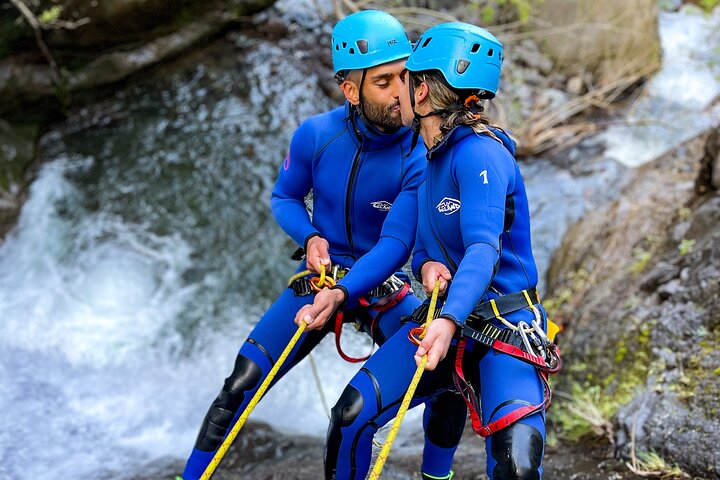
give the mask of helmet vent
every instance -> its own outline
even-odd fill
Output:
[[[421,47],[421,48],[425,48],[429,43],[432,39],[432,37],[428,37],[423,43]]]
[[[491,50],[490,48],[487,54],[487,56],[492,57],[494,49],[493,51],[492,47]]]
[[[368,41],[366,40],[359,40],[356,42],[359,52],[362,54],[366,54],[368,51]]]
[[[472,47],[471,49],[471,53],[475,53],[480,49],[480,45],[479,43],[475,43]]]
[[[343,49],[347,48],[347,43],[345,42],[342,43],[342,47]]]
[[[348,53],[350,54],[354,54],[355,52],[354,48],[350,48]]]
[[[338,52],[339,50],[340,49],[338,44],[337,45],[336,43],[335,48]]]
[[[458,74],[463,74],[467,69],[470,63],[470,61],[463,59],[462,59],[458,61],[457,69],[456,69]]]

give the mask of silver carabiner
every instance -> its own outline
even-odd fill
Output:
[[[521,321],[517,324],[518,332],[519,332],[524,345],[526,349],[529,354],[534,354],[534,349],[533,349],[529,340],[527,336],[526,329],[527,327],[529,330],[529,326],[525,321]]]

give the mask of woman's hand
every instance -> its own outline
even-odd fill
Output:
[[[425,369],[431,371],[435,369],[437,365],[447,354],[452,339],[458,326],[451,320],[443,317],[439,317],[432,321],[428,327],[425,336],[417,350],[414,358],[417,365],[419,365],[423,355],[427,354],[428,358]]]
[[[439,262],[433,261],[427,261],[421,268],[421,274],[423,285],[423,289],[427,295],[431,295],[433,291],[436,281],[440,281],[439,290],[439,296],[443,296],[452,277],[451,273],[445,265]]]
[[[313,330],[322,328],[345,300],[345,293],[340,289],[324,289],[316,294],[313,304],[303,306],[297,313],[294,320],[299,327],[301,322],[306,324],[306,330]]]

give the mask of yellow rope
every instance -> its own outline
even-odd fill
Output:
[[[301,323],[297,330],[271,370],[250,401],[246,408],[233,427],[231,431],[227,436],[202,475],[200,480],[206,480],[210,479],[216,468],[231,445],[252,411],[260,400],[301,335],[305,329],[306,323]]]
[[[259,402],[300,337],[306,328],[306,323],[301,323],[293,336],[268,374],[227,436],[203,473],[200,478],[202,480],[209,480],[222,459],[244,425],[250,414]],[[321,275],[317,285],[321,287],[329,282],[330,278],[325,276],[325,267],[321,265]],[[295,275],[289,281],[288,286],[296,279],[311,273],[308,269]]]
[[[309,270],[304,270],[292,276],[288,281],[288,286],[292,285],[293,282],[298,279],[305,276],[314,273]]]
[[[369,477],[369,480],[378,480],[383,467],[386,461],[393,443],[398,433],[400,426],[424,371],[427,361],[427,353],[422,358],[414,374],[407,391],[404,396],[400,407],[384,444]],[[439,281],[436,281],[432,295],[426,321],[423,327],[423,331],[419,337],[424,338],[428,325],[433,320],[439,289]]]

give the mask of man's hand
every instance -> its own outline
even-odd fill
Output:
[[[428,295],[432,294],[436,281],[440,281],[439,290],[439,296],[444,296],[449,281],[453,278],[447,267],[442,263],[434,261],[428,261],[421,267],[421,275],[423,283],[423,289]]]
[[[319,236],[314,236],[307,241],[306,260],[307,269],[315,273],[321,273],[321,265],[324,265],[326,273],[330,271],[331,263],[329,253],[329,243],[323,238]]]
[[[423,355],[427,354],[428,358],[425,369],[431,371],[435,369],[437,365],[447,354],[452,339],[456,331],[457,327],[453,321],[443,317],[439,317],[431,322],[427,329],[426,334],[416,352],[415,357],[416,364],[419,365]]]
[[[316,294],[313,304],[304,306],[298,311],[295,317],[295,322],[299,327],[303,323],[307,324],[306,330],[313,330],[322,328],[345,300],[345,296],[342,290],[338,289],[324,289]]]

